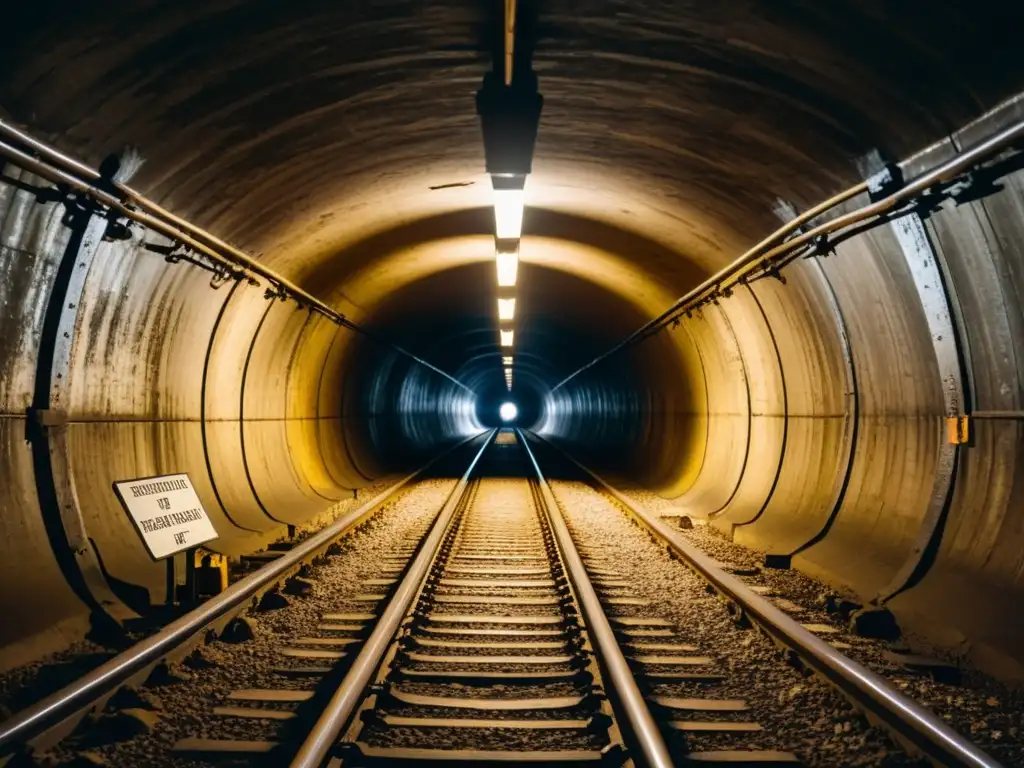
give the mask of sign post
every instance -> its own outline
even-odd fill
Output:
[[[194,601],[195,573],[195,551],[200,545],[218,538],[218,534],[203,507],[186,473],[113,482],[113,490],[127,513],[153,561],[168,559],[169,594],[173,594],[174,588],[173,556],[179,552],[186,551],[186,591],[191,590]]]

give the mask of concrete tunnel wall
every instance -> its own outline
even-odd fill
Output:
[[[96,243],[94,258],[80,255],[84,280],[75,310],[74,339],[65,373],[53,388],[60,395],[52,405],[67,411],[66,454],[57,457],[73,478],[81,525],[117,598],[138,614],[165,600],[166,564],[152,562],[111,490],[113,481],[187,471],[221,537],[207,548],[230,554],[254,551],[286,533],[286,526],[309,523],[356,490],[387,474],[416,464],[451,442],[478,429],[468,393],[441,376],[296,304],[265,300],[262,289],[234,282],[214,291],[207,271],[168,263],[143,251],[138,243]],[[63,205],[37,203],[30,191],[0,184],[0,431],[0,510],[0,643],[4,667],[16,666],[82,637],[88,629],[89,609],[54,559],[65,549],[46,529],[63,523],[36,495],[32,450],[26,439],[27,410],[32,404],[48,293],[71,231],[61,224]],[[41,182],[8,166],[3,173],[31,186]]]
[[[950,307],[966,398],[962,412],[973,413],[971,443],[949,448],[943,389],[952,386],[939,373],[933,336],[909,260],[889,223],[841,243],[834,255],[801,259],[784,270],[785,285],[771,277],[754,282],[624,353],[641,376],[620,385],[621,355],[593,367],[551,395],[542,432],[596,467],[622,473],[621,445],[631,445],[632,475],[743,543],[771,554],[793,555],[793,565],[832,584],[888,606],[910,634],[967,655],[974,663],[1004,678],[1024,681],[1024,620],[1010,607],[1024,603],[1024,421],[1024,172],[1009,174],[998,194],[937,211],[923,220]],[[905,166],[911,177],[1024,117],[1020,99],[913,158]],[[868,204],[865,192],[832,215]],[[954,452],[953,465],[942,465],[941,453]]]
[[[887,601],[906,628],[969,655],[984,667],[1018,680],[1024,636],[1019,614],[1024,528],[1021,499],[1022,187],[1018,173],[992,196],[930,215],[922,224],[937,251],[952,313],[967,409],[1012,415],[974,420],[974,444],[949,449],[943,440],[949,393],[911,264],[889,224],[842,243],[836,256],[799,261],[786,270],[787,284],[762,280],[555,392],[541,426],[550,437],[590,462],[647,484],[726,531],[868,599],[912,585]],[[464,336],[434,329],[466,327],[491,316],[491,229],[481,144],[471,97],[487,64],[478,38],[483,4],[462,1],[280,4],[229,0],[112,10],[60,0],[6,10],[12,35],[0,49],[0,112],[91,165],[129,143],[147,160],[131,183],[160,204],[247,250],[358,322],[375,327],[469,381],[501,385],[498,354],[479,347],[492,326]],[[779,225],[773,209],[780,198],[801,210],[861,179],[856,161],[875,149],[896,160],[954,131],[1024,88],[1013,8],[1003,3],[796,3],[782,5],[552,0],[543,4],[535,63],[546,100],[531,180],[524,236],[517,377],[537,396]],[[73,479],[82,521],[76,530],[38,491],[25,410],[38,400],[40,347],[47,303],[69,235],[61,204],[40,204],[9,181],[35,182],[8,164],[0,188],[0,430],[0,616],[0,667],[35,659],[84,635],[93,599],[114,613],[162,600],[163,570],[148,560],[109,489],[111,479],[188,470],[232,553],[256,549],[294,523],[314,520],[355,488],[431,452],[476,426],[463,390],[293,305],[264,301],[262,287],[209,287],[210,274],[139,250],[140,240],[83,248],[81,299],[65,314],[66,377],[50,386],[51,406],[68,411],[66,438],[53,440],[55,474]],[[1021,114],[1013,105],[913,162],[923,168]],[[73,576],[90,565],[90,551],[102,560],[102,584]]]

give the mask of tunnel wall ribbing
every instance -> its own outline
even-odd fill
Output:
[[[187,471],[221,537],[208,548],[233,555],[254,550],[287,533],[286,526],[307,524],[352,504],[353,490],[428,457],[475,427],[470,395],[439,375],[290,301],[267,301],[263,286],[230,283],[214,291],[209,273],[187,264],[172,264],[140,247],[143,241],[163,243],[157,235],[136,231],[131,242],[100,243],[93,256],[73,265],[86,273],[73,326],[66,338],[70,358],[53,383],[62,396],[49,405],[66,413],[66,426],[53,425],[47,438],[55,469],[67,468],[74,486],[74,510],[105,582],[112,587],[122,614],[143,613],[166,598],[166,564],[152,562],[110,488],[115,480]],[[8,669],[83,638],[96,605],[88,585],[68,585],[79,565],[67,550],[66,517],[38,497],[37,484],[47,481],[28,441],[41,347],[48,343],[44,325],[54,281],[70,236],[63,203],[37,203],[31,191],[0,183],[0,455],[0,616],[0,666]],[[29,185],[48,185],[9,166],[4,174]]]
[[[952,341],[935,336],[935,320],[927,316],[919,292],[936,286],[915,284],[915,265],[894,233],[894,224],[883,224],[840,244],[833,256],[800,260],[785,270],[786,283],[764,278],[629,351],[643,390],[608,393],[616,379],[608,370],[626,364],[621,357],[591,369],[553,394],[543,432],[597,466],[611,468],[626,449],[633,457],[632,476],[744,543],[772,554],[792,555],[792,565],[893,610],[905,631],[964,654],[981,667],[1007,679],[1024,680],[1024,626],[1013,607],[1024,603],[1024,506],[1022,496],[1024,429],[1024,173],[1007,176],[995,193],[957,206],[951,202],[920,220],[933,251],[952,318],[972,432],[970,444],[950,446],[945,425],[953,382],[940,377],[936,350]],[[911,176],[1021,118],[1020,105],[1013,103],[909,162]],[[628,396],[642,425],[622,434],[630,445],[609,445],[594,426]],[[667,398],[680,381],[703,382],[704,396],[681,403]],[[706,428],[706,449],[696,451],[693,440],[666,441],[665,422],[674,434]],[[698,377],[677,362],[693,349],[703,366]],[[868,202],[866,194],[845,205],[851,210]],[[948,469],[942,462],[944,454],[956,457]],[[677,358],[665,352],[669,344],[679,350]],[[691,412],[703,399],[706,413]],[[675,463],[666,471],[665,455]]]

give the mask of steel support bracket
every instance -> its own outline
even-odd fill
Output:
[[[52,409],[29,407],[26,411],[26,429],[25,440],[30,443],[46,438],[67,425],[67,412],[63,409]]]
[[[884,168],[871,176],[867,180],[869,198],[873,203],[890,196],[905,186],[902,170],[896,163],[888,163]]]
[[[953,445],[970,444],[972,440],[972,423],[969,416],[964,415],[960,416],[950,416],[946,418],[946,425],[947,443]]]
[[[940,259],[931,242],[921,215],[914,210],[889,221],[891,230],[914,285],[931,339],[938,376],[945,422],[936,436],[938,444],[933,482],[928,504],[911,550],[891,580],[877,595],[876,599],[880,605],[919,581],[930,566],[930,554],[941,540],[944,524],[955,482],[959,447],[966,439],[961,440],[960,424],[966,400],[961,347]],[[886,169],[868,179],[869,190],[884,185],[891,171]],[[949,423],[956,422],[956,429],[951,436]]]

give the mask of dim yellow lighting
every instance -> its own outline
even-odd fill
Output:
[[[495,227],[497,239],[516,239],[521,238],[525,194],[523,189],[495,189],[494,194]]]
[[[497,279],[499,287],[512,287],[516,285],[518,266],[518,254],[517,250],[506,251],[499,249],[496,253]]]
[[[513,339],[514,331],[510,330],[500,330],[501,343],[502,347],[509,347],[513,346]]]
[[[498,299],[498,315],[500,320],[510,320],[514,319],[516,298],[511,298],[509,299]]]

